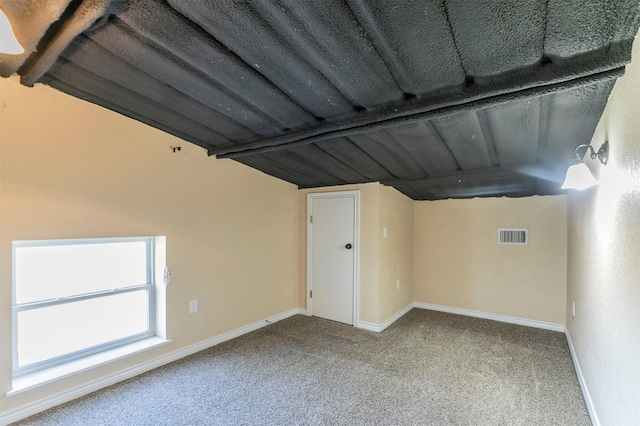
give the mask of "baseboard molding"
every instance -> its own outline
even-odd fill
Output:
[[[355,327],[370,331],[379,332],[383,331],[403,316],[408,312],[414,307],[414,303],[412,302],[402,309],[393,315],[391,317],[381,324],[377,324],[373,323],[359,321]]]
[[[414,302],[414,307],[418,308],[455,314],[474,317],[508,323],[555,331],[561,332],[565,332],[565,325],[539,321],[484,312],[440,305],[420,302]]]
[[[306,308],[298,308],[297,313],[297,314],[304,315],[308,315],[307,310]]]
[[[157,358],[144,363],[64,391],[0,414],[0,425],[4,426],[66,402],[133,377],[211,347],[261,328],[271,324],[301,313],[299,307],[290,310],[222,334]]]
[[[566,328],[565,333],[570,351],[580,387],[581,388],[591,421],[593,426],[601,426],[587,386],[578,360],[575,351],[570,335],[569,330]]]
[[[378,332],[380,332],[380,325],[373,323],[366,322],[362,321],[358,321],[355,327],[361,329],[369,331]]]
[[[380,325],[380,331],[384,330],[394,323],[408,312],[414,307],[414,303],[410,303],[405,307],[392,316]]]

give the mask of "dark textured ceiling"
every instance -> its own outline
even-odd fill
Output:
[[[0,74],[6,77],[17,71],[27,86],[40,82],[146,123],[205,148],[210,155],[231,158],[304,188],[376,181],[393,186],[414,199],[465,198],[479,196],[519,196],[556,193],[574,147],[590,141],[615,81],[631,58],[631,45],[639,25],[639,0],[417,0],[395,1],[371,0],[28,0],[22,1],[0,0],[27,52],[19,56],[0,55]]]

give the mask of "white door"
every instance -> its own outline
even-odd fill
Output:
[[[308,194],[308,201],[308,298],[310,315],[316,316],[348,324],[354,325],[357,249],[356,244],[357,231],[358,192],[339,192],[332,193]]]

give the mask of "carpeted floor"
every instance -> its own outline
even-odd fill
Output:
[[[19,425],[230,425],[240,424],[457,425],[590,425],[565,337],[562,333],[437,312],[414,309],[382,333],[370,332],[325,320],[298,315],[24,420]]]

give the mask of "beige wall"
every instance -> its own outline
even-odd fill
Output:
[[[379,295],[380,299],[379,324],[383,323],[408,305],[413,302],[413,283],[414,201],[399,192],[392,187],[380,186],[380,224],[378,232],[380,252],[379,281]],[[387,239],[383,237],[383,227],[387,227]],[[400,279],[400,288],[396,289],[396,281]]]
[[[360,321],[380,325],[414,301],[558,324],[565,324],[566,292],[566,201],[564,196],[518,198],[496,198],[415,202],[392,188],[373,183],[369,184],[299,190],[299,278],[299,306],[306,306],[306,247],[307,223],[306,198],[308,193],[347,190],[361,190],[360,269]],[[526,246],[497,245],[497,227],[525,227],[529,229],[530,243]],[[383,238],[383,227],[388,228],[388,239]],[[400,289],[396,290],[397,279],[401,282]]]
[[[566,203],[564,195],[522,198],[491,198],[463,200],[426,201],[415,203],[414,295],[415,301],[559,324],[565,324],[566,278]],[[529,228],[529,246],[497,245],[497,231],[498,227]]]
[[[640,114],[640,39],[636,39],[633,50],[634,58],[625,75],[618,80],[591,143],[597,150],[606,139],[610,142],[610,161],[605,167],[587,158],[586,162],[599,176],[600,186],[584,191],[572,191],[568,197],[568,227],[569,231],[568,270],[567,327],[597,416],[601,425],[637,425],[640,418]],[[573,301],[577,306],[575,318],[571,314]]]
[[[0,79],[0,309],[0,411],[8,410],[101,376],[126,368],[259,320],[298,307],[297,263],[297,188],[232,161],[210,159],[202,149],[122,116],[42,86],[31,89],[20,86],[17,81]],[[167,332],[173,343],[37,390],[5,398],[3,393],[11,388],[11,241],[16,240],[128,236],[165,234],[167,242],[167,263],[174,277],[167,291]],[[198,298],[200,312],[189,315],[189,300]],[[173,155],[169,146],[181,145],[183,150]]]
[[[379,308],[379,243],[377,231],[379,222],[379,182],[366,184],[307,189],[298,191],[298,245],[300,249],[298,253],[298,306],[306,308],[307,262],[307,193],[360,190],[360,233],[359,306],[359,321],[377,323]]]

